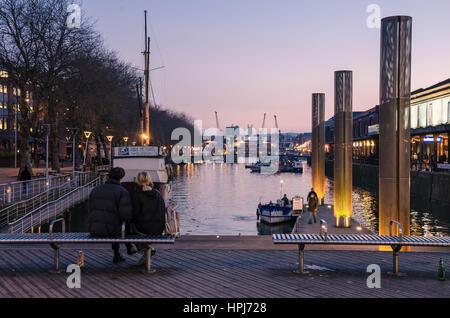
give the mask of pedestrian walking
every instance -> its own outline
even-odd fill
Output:
[[[29,170],[27,165],[25,165],[25,166],[21,173],[20,174],[19,181],[23,182],[22,183],[22,193],[25,197],[27,196],[28,188],[28,184],[29,182],[32,178],[32,176]]]
[[[318,196],[312,187],[310,194],[309,192],[308,196],[308,200],[307,198],[308,204],[308,210],[310,213],[309,224],[312,224],[314,218],[314,223],[317,223],[317,214],[319,202],[319,200]]]

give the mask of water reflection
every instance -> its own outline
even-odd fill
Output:
[[[257,174],[253,174],[243,165],[233,165],[213,163],[198,165],[189,164],[178,168],[172,188],[171,198],[179,205],[179,211],[182,215],[181,222],[182,233],[186,235],[194,234],[201,235],[211,234],[218,235],[267,235],[275,233],[291,233],[293,225],[287,224],[274,227],[256,223],[256,208],[260,201],[274,201],[281,195],[285,193],[290,197],[297,195],[306,196],[311,186],[311,168],[304,164],[304,174],[281,174],[268,176]],[[411,207],[427,212],[423,213],[413,211],[411,215],[411,231],[413,235],[449,235],[449,222],[447,213],[442,213],[442,210],[419,201],[420,208],[413,199]],[[378,232],[378,197],[376,191],[356,188],[353,193],[353,200],[354,218],[372,231]],[[333,203],[333,179],[325,178],[325,203]]]

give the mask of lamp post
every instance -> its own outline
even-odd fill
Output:
[[[110,145],[110,169],[112,169],[112,142],[114,138],[114,136],[107,136],[107,140],[109,141]]]
[[[125,144],[128,148],[128,145],[129,137],[123,137],[123,139],[125,143]]]
[[[87,165],[86,164],[87,152],[88,150],[89,140],[92,134],[92,132],[88,131],[84,131],[84,135],[86,139],[86,147],[84,153],[84,155],[83,166]]]
[[[72,160],[73,176],[73,180],[75,180],[76,159],[76,135],[79,129],[77,128],[68,128],[71,130],[72,134],[73,149],[72,150]]]
[[[18,107],[14,106],[14,132],[15,134],[14,149],[15,147],[14,152],[15,153],[14,156],[15,168],[17,168],[17,108]]]
[[[284,180],[281,180],[280,183],[280,198],[284,197],[283,196],[283,190]]]
[[[43,124],[43,126],[46,126],[46,182],[47,188],[49,185],[49,140],[50,124]]]

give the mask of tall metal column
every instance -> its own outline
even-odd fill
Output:
[[[311,160],[312,172],[312,186],[317,194],[322,205],[323,204],[325,193],[324,181],[325,177],[325,127],[325,94],[320,93],[312,94],[312,156]]]
[[[388,234],[390,221],[394,220],[401,223],[404,235],[409,235],[410,231],[410,115],[411,69],[412,25],[412,18],[407,16],[395,16],[382,19],[381,36],[380,115],[379,188],[379,231],[381,235]]]
[[[351,71],[337,71],[335,74],[335,110],[334,149],[334,211],[336,223],[336,227],[351,227],[352,207],[352,159],[353,127],[353,111],[352,100],[353,80]]]

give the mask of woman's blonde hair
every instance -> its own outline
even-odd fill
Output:
[[[142,172],[137,175],[136,182],[139,185],[143,187],[143,191],[148,191],[152,190],[152,186],[153,186],[151,178],[148,172]]]

